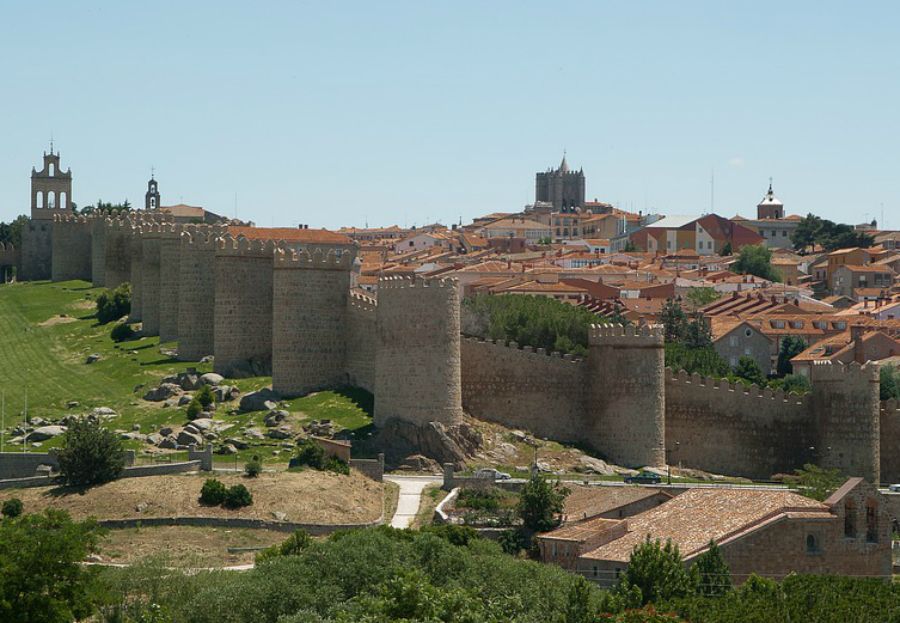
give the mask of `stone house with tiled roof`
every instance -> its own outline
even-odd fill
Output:
[[[719,489],[690,489],[661,505],[620,521],[592,520],[588,523],[565,526],[538,538],[569,540],[579,552],[575,565],[575,572],[602,585],[614,585],[627,567],[634,548],[646,539],[674,542],[688,566],[707,550],[710,542],[716,543],[730,570],[732,582],[741,583],[753,574],[780,579],[791,573],[847,575],[891,579],[891,521],[882,497],[876,488],[859,478],[851,478],[822,503],[787,490]]]

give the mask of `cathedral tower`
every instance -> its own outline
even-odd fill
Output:
[[[584,208],[585,198],[585,178],[583,170],[570,171],[564,154],[560,167],[536,174],[536,182],[535,201],[551,203],[555,212],[574,212],[576,208]]]

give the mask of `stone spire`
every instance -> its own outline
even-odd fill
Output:
[[[569,167],[567,163],[565,150],[564,149],[564,154],[558,170],[563,173],[568,173],[569,171]]]

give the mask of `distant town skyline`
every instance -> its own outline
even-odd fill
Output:
[[[900,180],[896,145],[900,130],[900,45],[892,33],[900,8],[886,1],[855,8],[835,3],[757,3],[743,7],[715,4],[623,6],[576,2],[559,7],[534,3],[427,5],[412,3],[324,5],[159,2],[152,10],[105,1],[79,5],[52,1],[0,9],[0,59],[6,96],[0,102],[5,134],[0,153],[0,221],[29,212],[29,176],[53,138],[64,167],[73,169],[73,199],[80,207],[100,200],[141,205],[154,166],[163,204],[186,203],[269,226],[341,227],[466,222],[486,212],[515,212],[534,199],[535,173],[558,165],[565,149],[570,167],[585,170],[586,195],[631,211],[752,216],[770,181],[789,214],[814,214],[851,224],[877,219],[882,227],[900,228]]]

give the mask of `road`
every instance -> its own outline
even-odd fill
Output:
[[[400,488],[398,503],[396,511],[390,523],[390,527],[404,529],[409,527],[417,515],[423,490],[430,484],[443,482],[441,478],[436,476],[425,476],[385,475],[384,480],[398,484]]]

